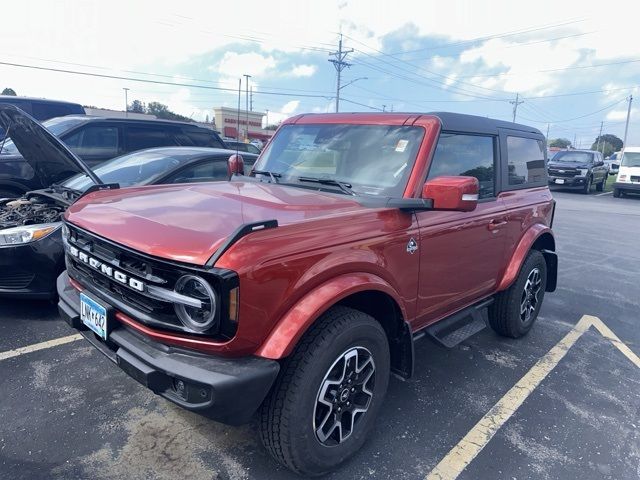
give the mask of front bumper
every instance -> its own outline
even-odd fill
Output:
[[[267,395],[279,372],[279,363],[273,360],[256,357],[230,358],[216,357],[158,343],[120,324],[116,325],[105,342],[86,328],[79,318],[80,305],[79,292],[70,284],[67,272],[62,272],[57,281],[59,300],[58,306],[61,317],[72,327],[76,329],[95,347],[133,378],[157,394],[184,408],[204,415],[220,422],[237,425],[248,422]]]
[[[585,188],[587,177],[562,177],[548,176],[549,187],[570,188]],[[556,180],[560,180],[565,183],[557,183]]]
[[[617,189],[626,192],[640,193],[640,183],[631,183],[615,182],[614,185],[614,189]]]
[[[43,298],[53,298],[56,293],[56,278],[64,267],[64,256],[60,231],[56,230],[49,235],[35,242],[23,245],[0,247],[0,297]]]

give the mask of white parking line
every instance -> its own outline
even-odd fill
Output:
[[[640,368],[640,358],[611,331],[601,320],[596,317],[584,315],[572,330],[563,338],[522,377],[484,416],[439,463],[426,477],[425,480],[455,480],[489,442],[495,434],[517,410],[534,390],[558,364],[580,337],[593,326],[608,340],[616,347],[633,363]]]
[[[4,360],[25,354],[73,342],[82,338],[83,337],[79,334],[72,335],[51,340],[18,348],[16,349],[3,352],[0,352],[0,361]]]
[[[608,192],[600,193],[596,194],[596,196],[600,196],[612,194],[612,191],[610,191]]]

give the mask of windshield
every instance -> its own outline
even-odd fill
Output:
[[[593,160],[593,154],[588,152],[581,152],[563,151],[557,153],[553,158],[554,163],[555,162],[582,163],[582,164],[594,161]]]
[[[640,152],[624,152],[622,156],[621,165],[628,167],[640,167]]]
[[[267,148],[255,168],[260,171],[268,171],[281,176],[281,182],[294,182],[301,177],[337,181],[350,185],[356,194],[387,196],[402,196],[409,175],[411,171],[424,135],[424,128],[408,126],[351,125],[330,124],[321,125],[287,125],[281,128]],[[335,189],[325,185],[321,188]]]
[[[57,137],[66,132],[85,120],[81,118],[77,118],[57,117],[41,123],[47,128],[47,130]],[[2,149],[1,153],[7,155],[20,155],[20,153],[11,140],[8,137]],[[0,144],[2,143],[2,139],[0,139]]]
[[[161,174],[171,170],[193,156],[193,153],[171,154],[163,152],[146,151],[148,152],[136,152],[113,159],[102,164],[93,170],[103,183],[117,183],[122,187],[143,184]],[[64,182],[63,186],[74,190],[83,191],[94,183],[84,174],[78,174]]]

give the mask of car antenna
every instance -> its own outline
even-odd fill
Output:
[[[240,76],[239,81],[238,96],[237,119],[236,143],[236,155],[239,155],[240,129],[240,116],[241,94],[241,86],[242,80]]]

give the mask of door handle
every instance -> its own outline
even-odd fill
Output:
[[[491,231],[495,231],[504,226],[507,224],[507,220],[497,220],[493,219],[488,225],[488,229]]]

